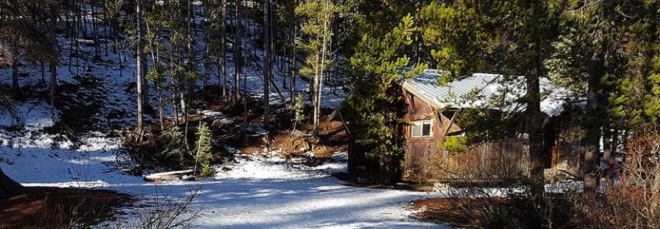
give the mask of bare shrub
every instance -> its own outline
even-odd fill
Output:
[[[624,157],[618,165],[620,169],[620,177],[610,184],[603,186],[598,192],[578,193],[565,192],[561,193],[545,193],[541,195],[532,195],[530,191],[539,185],[545,185],[543,181],[523,179],[516,183],[506,186],[488,181],[486,186],[495,188],[488,188],[473,186],[459,189],[455,188],[446,190],[449,196],[447,208],[441,211],[437,211],[438,219],[445,217],[451,219],[449,223],[465,227],[490,228],[660,228],[660,137],[655,133],[639,133],[629,139]]]
[[[448,196],[446,208],[436,212],[438,219],[460,227],[479,228],[558,228],[565,227],[571,224],[571,217],[573,213],[573,203],[564,198],[562,194],[548,194],[536,195],[533,190],[544,189],[544,181],[540,179],[535,179],[525,176],[528,164],[526,147],[520,139],[504,139],[499,141],[487,142],[470,147],[466,152],[447,155],[445,159],[436,160],[434,165],[438,173],[434,175],[448,184],[447,188],[440,190]]]
[[[655,133],[644,132],[632,137],[629,141],[623,160],[619,165],[621,177],[617,182],[607,187],[600,193],[592,193],[574,197],[573,200],[583,214],[583,218],[580,223],[584,228],[660,228],[660,137]]]
[[[145,206],[141,206],[132,213],[135,217],[132,222],[126,223],[119,220],[116,221],[115,228],[130,228],[153,229],[191,228],[193,222],[197,217],[199,210],[190,209],[190,206],[201,193],[201,187],[190,188],[187,196],[183,199],[174,197],[159,190],[152,200]]]

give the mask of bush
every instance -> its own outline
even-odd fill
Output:
[[[628,145],[623,162],[617,165],[621,176],[600,193],[585,194],[574,199],[575,204],[583,214],[582,225],[591,228],[660,228],[660,137],[655,133],[639,133],[630,139]]]
[[[118,158],[118,166],[122,166],[125,171],[129,171],[134,175],[142,175],[142,171],[161,171],[174,170],[186,168],[193,166],[194,159],[191,152],[186,145],[184,141],[183,131],[176,127],[174,128],[165,130],[161,132],[149,132],[145,133],[145,140],[140,142],[130,133],[122,137],[122,148],[119,153]]]
[[[465,153],[468,149],[467,143],[467,139],[466,137],[454,136],[447,136],[444,142],[440,146],[440,148],[445,150],[450,153],[454,154],[459,153]]]

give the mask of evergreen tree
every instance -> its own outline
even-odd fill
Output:
[[[18,65],[21,57],[33,62],[48,63],[51,77],[51,105],[54,104],[55,95],[57,86],[57,73],[56,68],[60,52],[55,33],[57,19],[60,15],[60,9],[62,6],[62,2],[50,2],[47,4],[41,4],[41,2],[32,0],[25,1],[7,0],[0,4],[0,50],[0,62],[7,62],[13,67],[12,80],[12,87],[15,92],[19,92],[18,77]]]
[[[296,42],[301,50],[306,53],[305,65],[299,70],[302,75],[310,76],[311,85],[310,92],[313,109],[313,113],[311,117],[313,121],[313,131],[314,135],[318,134],[319,120],[321,113],[321,99],[324,74],[327,69],[334,64],[331,60],[331,53],[330,46],[333,40],[333,34],[331,26],[337,15],[341,13],[344,9],[341,5],[336,4],[335,0],[309,0],[302,3],[296,7],[295,12],[305,21],[301,26],[302,38]]]
[[[211,131],[206,124],[201,124],[197,134],[198,135],[197,146],[194,156],[195,162],[195,171],[201,168],[199,166],[202,168],[208,168],[210,165],[213,158],[212,151],[212,136]]]
[[[406,109],[403,102],[398,84],[403,74],[407,78],[419,74],[426,66],[420,65],[410,71],[403,71],[409,64],[411,59],[401,54],[413,43],[411,38],[417,30],[414,26],[412,16],[406,16],[398,26],[381,38],[365,34],[357,45],[354,54],[350,59],[349,79],[348,83],[352,91],[343,104],[348,114],[348,128],[350,135],[349,171],[358,174],[357,167],[365,166],[368,174],[379,174],[377,182],[386,183],[397,182],[401,175],[400,162],[403,158],[404,152],[402,147],[404,138],[400,133],[405,124],[402,118]]]
[[[644,101],[657,101],[657,94],[653,95],[653,63],[653,42],[657,42],[658,33],[654,27],[653,12],[658,9],[653,2],[635,1],[568,1],[569,9],[562,13],[562,39],[554,43],[557,51],[547,64],[556,82],[575,90],[582,96],[587,98],[587,105],[582,118],[586,134],[583,140],[585,153],[585,168],[586,188],[593,191],[598,185],[598,169],[603,160],[606,167],[611,163],[618,139],[618,129],[633,128],[653,120],[653,113],[645,113],[651,106]],[[601,138],[603,148],[601,153]]]
[[[433,49],[431,52],[440,69],[452,72],[449,76],[455,78],[469,75],[474,72],[491,72],[507,75],[525,75],[526,93],[524,100],[526,104],[526,129],[529,137],[530,169],[532,177],[537,180],[542,180],[544,168],[549,155],[543,150],[542,124],[543,118],[540,109],[540,96],[539,80],[548,75],[544,62],[555,51],[551,43],[559,38],[558,28],[559,14],[563,9],[559,1],[477,1],[461,0],[446,4],[434,2],[420,12],[420,17],[424,22],[424,40]],[[542,192],[542,187],[536,187],[534,192]]]

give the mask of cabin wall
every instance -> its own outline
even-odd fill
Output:
[[[412,161],[408,166],[404,174],[404,180],[416,182],[485,182],[508,181],[520,178],[528,174],[529,157],[527,139],[511,138],[471,145],[467,152],[459,153],[448,153],[440,152],[423,157],[405,158]]]
[[[403,163],[404,181],[408,175],[424,169],[423,168],[425,163],[428,159],[436,157],[443,154],[438,147],[439,142],[443,141],[445,132],[449,133],[462,130],[457,124],[451,124],[451,120],[441,114],[436,113],[436,109],[429,105],[418,97],[404,90],[405,101],[407,105],[407,113],[404,117],[405,120],[413,122],[415,121],[432,120],[431,136],[427,137],[411,137],[412,126],[406,126],[404,129],[406,138],[406,142],[404,148],[406,153],[405,158],[405,162]]]
[[[575,175],[579,174],[582,166],[582,159],[584,155],[584,149],[582,141],[585,131],[579,127],[581,122],[581,117],[576,114],[566,113],[561,116],[554,119],[554,127],[558,133],[555,137],[551,150],[551,161],[550,170],[547,179],[558,179],[561,177],[552,177],[558,174],[561,175],[558,171],[564,171]]]

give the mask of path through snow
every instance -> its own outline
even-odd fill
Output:
[[[243,159],[230,165],[231,170],[219,173],[217,177],[195,182],[173,182],[156,184],[144,182],[140,177],[126,176],[115,171],[110,164],[115,160],[113,152],[117,142],[101,138],[91,138],[77,151],[62,149],[54,150],[38,144],[19,149],[0,146],[0,156],[6,160],[2,167],[8,175],[27,186],[86,187],[93,187],[111,189],[136,195],[139,201],[149,202],[155,195],[164,193],[173,198],[186,196],[190,189],[201,188],[201,194],[190,207],[200,211],[194,224],[196,228],[443,228],[443,226],[419,221],[411,218],[412,213],[408,208],[409,201],[436,195],[426,193],[396,190],[361,188],[347,186],[341,181],[330,176],[329,172],[345,169],[345,158],[335,158],[334,162],[314,168],[292,168],[286,165],[283,160],[276,157]],[[101,226],[113,227],[112,222]]]

